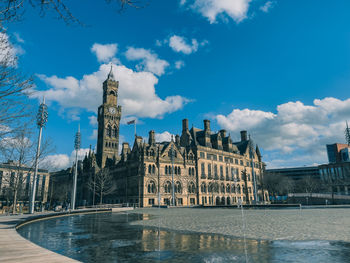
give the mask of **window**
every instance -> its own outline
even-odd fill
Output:
[[[207,159],[210,160],[211,158],[211,156],[208,152],[207,154]]]
[[[214,161],[217,161],[217,155],[212,155]]]
[[[180,175],[181,175],[181,168],[179,167],[177,167],[177,171],[178,169],[177,174]]]
[[[192,168],[192,176],[196,175],[195,174],[195,170],[196,169]]]
[[[195,205],[195,198],[190,198],[190,203],[191,205]]]
[[[204,160],[205,156],[204,152],[200,152],[200,158],[203,158]]]
[[[203,183],[201,185],[201,191],[202,193],[206,193],[206,189],[207,191],[206,186],[206,185],[207,184]]]
[[[241,189],[240,185],[237,185],[237,191],[240,195],[241,193]]]
[[[149,163],[148,169],[148,173],[151,174],[152,170],[152,167]]]
[[[215,163],[214,168],[214,173],[215,179],[218,179],[218,175],[217,166]]]
[[[110,125],[108,125],[107,128],[107,136],[110,137],[111,137],[112,133],[112,129]]]
[[[243,160],[240,160],[240,165],[243,165]]]
[[[168,172],[168,166],[165,166],[165,173],[167,176]]]
[[[223,166],[220,166],[220,179],[223,180],[224,180]]]
[[[148,199],[148,204],[150,205],[154,205],[154,199]]]
[[[153,165],[152,168],[152,174],[155,174],[155,165]]]
[[[201,163],[201,172],[202,178],[205,177],[205,164],[203,163]]]
[[[238,164],[238,159],[235,159],[235,164]]]
[[[192,174],[192,172],[191,168],[188,168],[188,173],[191,177]]]
[[[222,183],[220,188],[222,189],[220,189],[221,193],[225,193],[225,187],[223,183]]]
[[[166,182],[164,186],[164,192],[167,193],[171,193],[171,183],[170,182]]]
[[[223,161],[223,157],[221,156],[219,156],[219,161],[223,162],[221,161]]]
[[[226,186],[226,192],[229,193],[230,193],[230,185],[228,183]]]
[[[226,166],[226,179],[228,182],[229,178],[229,168],[230,167]]]
[[[195,194],[195,186],[193,182],[190,182],[189,186],[188,187],[188,192],[193,194],[194,192]]]
[[[182,188],[181,183],[177,181],[175,184],[175,193],[182,193]]]
[[[182,205],[183,203],[183,202],[182,198],[178,198],[177,201],[177,202],[178,205]]]
[[[212,176],[211,165],[212,164],[208,164],[208,177],[210,180]]]
[[[154,181],[151,181],[148,185],[148,193],[155,193],[156,191],[156,189]]]

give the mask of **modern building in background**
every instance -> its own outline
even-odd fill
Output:
[[[16,186],[14,184],[18,183],[18,191],[17,200],[20,202],[25,202],[29,201],[30,193],[34,175],[34,169],[26,166],[21,166],[10,160],[8,162],[0,164],[0,201],[4,204],[8,201],[13,201],[13,190]],[[50,177],[48,170],[42,169],[38,169],[37,183],[36,202],[45,204],[48,199],[48,192]]]
[[[264,167],[259,149],[247,135],[246,131],[241,131],[241,140],[234,143],[224,129],[216,133],[211,130],[209,120],[204,120],[204,129],[193,128],[189,129],[188,120],[184,119],[182,123],[182,136],[177,135],[171,141],[163,142],[156,142],[154,130],[150,131],[147,144],[141,136],[136,136],[132,147],[127,143],[123,143],[121,155],[118,154],[119,138],[119,129],[121,114],[121,108],[118,104],[118,83],[115,79],[111,70],[106,80],[103,84],[103,103],[98,110],[98,131],[97,150],[96,154],[91,151],[83,161],[83,171],[78,181],[78,203],[83,204],[96,204],[98,199],[91,187],[96,181],[96,177],[102,169],[108,168],[116,187],[115,192],[106,194],[104,200],[108,203],[130,203],[145,207],[155,205],[169,205],[174,204],[178,206],[197,205],[226,205],[255,202],[255,191],[259,201],[268,202],[268,193],[261,189],[261,184]]]

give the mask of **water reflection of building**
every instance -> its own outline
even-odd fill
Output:
[[[118,154],[119,140],[119,129],[122,110],[117,101],[118,95],[119,82],[115,80],[112,69],[103,85],[103,102],[98,111],[98,129],[97,150],[96,154],[91,151],[83,161],[83,175],[80,179],[80,188],[78,188],[78,196],[81,204],[87,203],[92,205],[94,197],[89,182],[96,180],[96,175],[102,168],[108,168],[117,188],[113,194],[108,194],[104,200],[108,203],[133,203],[141,206],[168,205],[173,203],[173,195],[175,205],[179,206],[196,205],[227,205],[236,204],[239,199],[244,203],[252,203],[254,199],[254,175],[256,176],[257,196],[260,201],[268,201],[268,193],[261,189],[262,174],[264,169],[264,164],[258,146],[254,146],[246,131],[241,131],[241,141],[234,142],[224,129],[216,133],[211,130],[209,120],[204,120],[204,129],[190,128],[187,119],[182,120],[182,136],[176,135],[174,140],[163,142],[156,142],[154,130],[150,131],[147,144],[141,136],[136,136],[132,147],[127,143],[123,143],[121,155]]]
[[[141,246],[142,251],[150,252],[155,251],[167,251],[172,250],[180,252],[190,252],[195,251],[199,252],[218,251],[240,251],[236,254],[243,253],[246,246],[250,254],[257,254],[262,247],[267,247],[269,241],[259,240],[251,240],[251,239],[244,241],[244,238],[235,238],[218,234],[202,233],[182,233],[171,231],[166,231],[155,229],[143,229],[141,232]]]

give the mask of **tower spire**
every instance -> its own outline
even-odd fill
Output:
[[[350,145],[350,128],[348,127],[348,123],[346,120],[346,124],[345,135],[346,141],[348,145],[349,147]]]
[[[110,71],[107,78],[109,80],[116,80],[114,79],[113,70],[113,65],[111,62],[110,67]]]

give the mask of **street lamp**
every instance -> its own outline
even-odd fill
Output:
[[[75,166],[73,182],[73,188],[71,202],[71,206],[72,210],[75,210],[76,191],[77,183],[77,178],[78,152],[80,148],[81,141],[80,126],[79,124],[78,131],[75,136],[74,146],[76,154],[75,159]]]
[[[37,115],[37,125],[39,129],[39,133],[37,147],[35,162],[35,171],[33,181],[31,196],[30,203],[30,213],[32,214],[34,213],[35,201],[36,189],[36,185],[38,169],[38,161],[40,153],[40,148],[42,133],[42,129],[45,125],[47,121],[48,117],[47,105],[45,103],[45,98],[43,98],[43,102],[40,104],[39,109]]]

